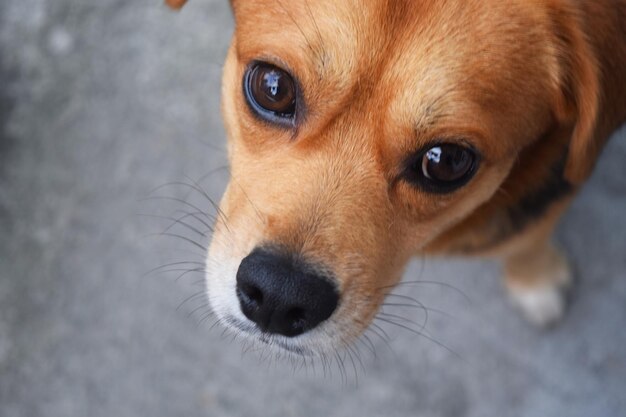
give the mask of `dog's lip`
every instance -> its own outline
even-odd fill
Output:
[[[277,346],[286,351],[302,356],[313,356],[314,352],[309,348],[292,344],[286,343],[277,336],[266,333],[260,331],[256,325],[244,322],[230,315],[224,318],[224,321],[229,325],[249,336],[269,346]]]

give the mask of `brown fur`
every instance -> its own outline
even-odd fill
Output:
[[[334,272],[343,298],[338,316],[353,312],[354,323],[344,331],[354,337],[369,323],[383,297],[385,287],[397,282],[408,259],[418,253],[475,253],[502,256],[509,281],[535,287],[537,274],[518,273],[525,260],[539,259],[535,248],[545,248],[555,223],[577,188],[589,175],[606,139],[626,118],[626,0],[577,1],[573,0],[344,0],[234,0],[232,4],[237,25],[224,70],[223,109],[228,134],[232,179],[221,204],[226,220],[217,223],[212,251],[229,251],[228,256],[241,259],[257,244],[271,243],[320,262]],[[403,160],[413,152],[436,139],[469,143],[482,152],[481,168],[465,187],[449,195],[432,195],[416,189],[400,176]],[[259,59],[274,63],[297,77],[307,106],[304,120],[293,130],[265,124],[250,114],[242,94],[242,77],[247,63]],[[549,256],[534,269],[548,268],[556,258]],[[235,243],[223,249],[225,239]]]

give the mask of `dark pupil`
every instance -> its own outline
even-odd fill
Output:
[[[251,78],[251,91],[255,99],[260,106],[267,110],[284,115],[293,113],[295,105],[295,91],[293,83],[288,74],[276,68],[260,66],[255,68]]]
[[[422,169],[425,176],[433,180],[443,182],[452,182],[460,179],[469,172],[472,166],[472,158],[469,151],[459,146],[449,145],[444,145],[432,148],[423,156]]]

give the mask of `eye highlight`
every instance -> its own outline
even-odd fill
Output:
[[[291,125],[295,124],[297,90],[295,81],[289,73],[278,67],[268,63],[257,62],[249,66],[244,76],[244,95],[248,104],[255,113],[264,120],[274,123],[286,125]]]
[[[405,175],[407,180],[428,192],[439,193],[449,193],[465,185],[473,176],[477,169],[479,158],[475,151],[468,147],[455,144],[445,143],[431,146],[420,151],[410,159]]]

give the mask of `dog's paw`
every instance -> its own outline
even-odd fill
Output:
[[[543,328],[549,327],[557,323],[564,315],[567,305],[567,294],[572,282],[572,273],[565,257],[555,250],[550,255],[547,262],[542,263],[541,268],[531,267],[525,271],[524,277],[513,277],[509,275],[507,280],[509,293],[514,303],[530,323]],[[515,285],[525,281],[535,283],[532,285]],[[529,273],[533,274],[532,278],[527,275]]]
[[[557,286],[546,286],[538,288],[520,289],[511,290],[510,294],[515,304],[529,322],[536,326],[544,328],[552,326],[562,319],[566,308],[566,299],[564,289]]]

